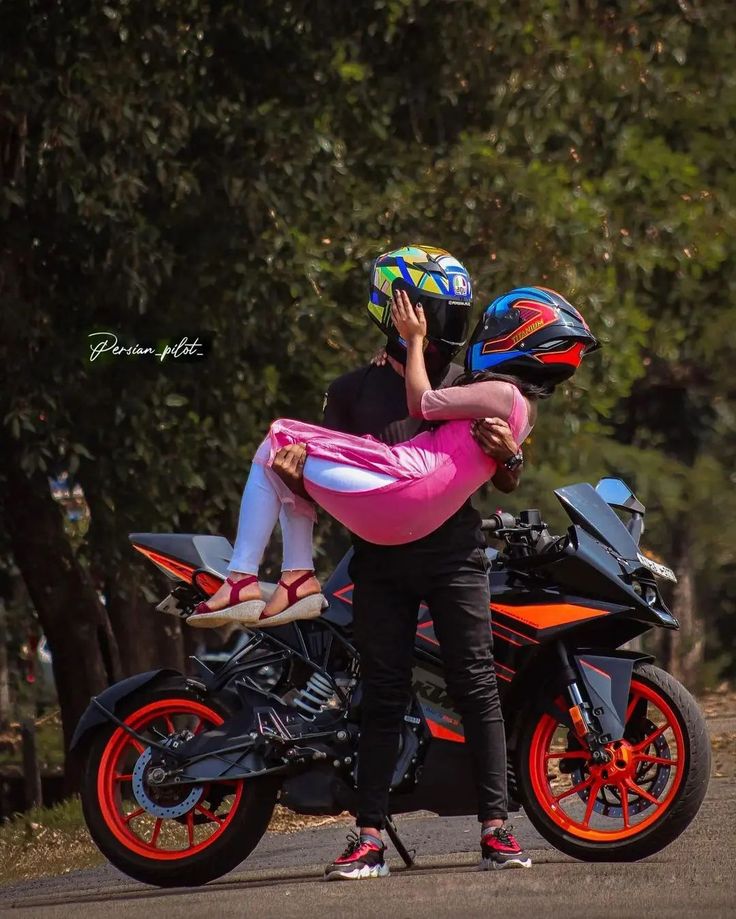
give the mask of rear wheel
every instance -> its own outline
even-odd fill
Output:
[[[526,813],[541,835],[561,851],[586,861],[634,861],[658,852],[679,836],[697,814],[706,791],[710,772],[710,744],[704,720],[692,696],[671,675],[649,664],[638,664],[632,678],[623,739],[608,744],[609,762],[599,765],[593,763],[590,752],[558,718],[547,712],[531,717],[519,745],[517,770]]]
[[[88,751],[81,792],[85,818],[95,843],[117,868],[137,880],[160,886],[199,886],[233,869],[249,855],[265,832],[274,808],[279,783],[267,778],[157,789],[147,782],[146,765],[151,750],[120,727],[112,726],[99,731]],[[160,687],[132,697],[121,718],[141,736],[160,741],[174,734],[196,733],[221,724],[228,713],[214,702],[202,700],[188,690]]]

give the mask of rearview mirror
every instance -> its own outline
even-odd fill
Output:
[[[596,486],[596,490],[603,499],[609,504],[624,505],[629,498],[633,496],[633,493],[623,480],[611,477],[605,477],[599,480]]]
[[[598,483],[595,490],[607,504],[635,513],[642,514],[646,511],[644,506],[639,502],[627,484],[622,479],[611,477],[604,477]]]
[[[613,477],[604,477],[598,483],[595,489],[602,499],[610,506],[631,514],[631,518],[626,526],[635,542],[639,545],[644,529],[644,521],[645,507],[638,500],[629,487],[623,480]]]

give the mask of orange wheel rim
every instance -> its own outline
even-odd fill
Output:
[[[152,815],[138,803],[132,793],[132,764],[146,748],[123,729],[118,726],[105,746],[98,770],[97,793],[103,819],[109,830],[126,849],[148,859],[171,861],[188,858],[204,850],[226,831],[240,805],[243,792],[243,780],[222,783],[233,789],[228,795],[231,799],[224,814],[225,802],[212,809],[204,804],[215,785],[205,785],[202,795],[189,811],[178,820]],[[186,727],[196,733],[206,728],[219,726],[224,720],[210,708],[193,700],[182,698],[157,701],[143,707],[126,718],[124,723],[139,733],[170,734]]]
[[[567,728],[550,714],[543,714],[535,728],[529,754],[530,777],[535,796],[549,819],[571,836],[593,842],[614,842],[634,837],[662,818],[671,806],[682,783],[686,758],[685,739],[680,723],[668,702],[654,688],[633,679],[627,709],[625,739],[605,746],[612,759],[606,765],[594,765],[586,748],[567,750]],[[639,717],[644,726],[644,737],[627,740],[634,717]],[[560,771],[564,762],[567,771]],[[646,704],[644,715],[640,714]]]

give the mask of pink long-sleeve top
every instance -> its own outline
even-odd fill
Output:
[[[485,454],[472,437],[470,420],[497,416],[507,420],[517,442],[522,443],[530,431],[528,404],[515,385],[498,381],[486,381],[425,392],[421,400],[421,416],[428,421],[443,422],[403,443],[387,445],[370,436],[359,437],[288,419],[273,422],[266,442],[256,456],[256,461],[269,464],[278,449],[290,443],[306,443],[308,454],[389,475],[396,481],[364,492],[338,492],[305,481],[309,496],[359,537],[379,545],[403,544],[427,536],[460,508],[467,498],[495,474],[497,463]],[[293,501],[305,514],[313,512],[285,488],[284,499]]]

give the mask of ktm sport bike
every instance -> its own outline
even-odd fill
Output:
[[[560,851],[585,861],[633,861],[656,853],[681,834],[699,810],[710,775],[710,745],[703,717],[689,692],[646,654],[622,648],[652,628],[677,629],[679,625],[663,601],[659,586],[674,573],[643,555],[638,547],[646,511],[621,479],[603,479],[596,488],[582,483],[555,491],[571,522],[566,534],[552,535],[536,510],[497,515],[483,522],[487,534],[499,540],[500,550],[487,549],[496,663],[507,734],[509,791],[542,836]],[[354,808],[361,705],[361,660],[353,644],[348,553],[324,587],[330,605],[320,618],[262,630],[240,631],[236,651],[218,665],[194,661],[194,676],[162,668],[123,680],[92,699],[75,732],[72,748],[85,757],[81,802],[91,835],[112,864],[131,877],[160,887],[204,884],[234,868],[252,852],[266,831],[276,802],[300,814],[335,815]],[[389,833],[406,863],[412,861],[394,828],[393,815],[423,809],[443,815],[475,814],[473,783],[461,723],[448,697],[432,621],[421,608],[414,647],[413,693],[405,714],[400,748],[392,782]],[[224,537],[180,534],[132,534],[132,545],[170,578],[170,592],[158,609],[184,617],[222,584],[232,549]]]

